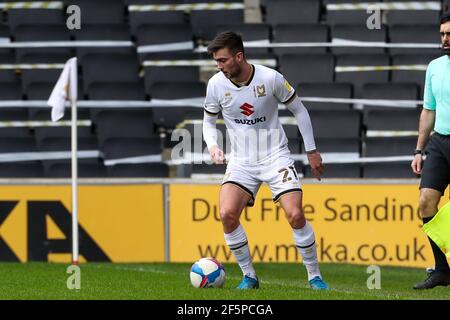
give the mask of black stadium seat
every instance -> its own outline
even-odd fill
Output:
[[[44,169],[42,163],[39,161],[24,161],[22,162],[16,162],[0,163],[0,178],[40,178],[44,177]]]
[[[64,28],[66,19],[63,10],[45,9],[10,9],[7,11],[8,19],[8,24],[11,31],[15,31],[18,26],[23,25],[40,25],[47,24],[56,25]]]
[[[104,110],[99,113],[97,119],[97,126],[98,140],[101,146],[106,139],[119,137],[134,138],[148,138],[154,136],[153,114],[151,110],[135,110],[128,108],[130,109],[108,110]]]
[[[365,10],[330,10],[326,7],[326,20],[328,24],[332,25],[342,23],[352,24],[362,28],[366,28],[366,21],[369,16]],[[324,0],[324,5],[331,4],[352,3],[350,4],[367,3],[373,3],[375,4],[381,2],[381,0]]]
[[[419,89],[417,85],[413,83],[368,83],[363,85],[362,90],[362,99],[376,99],[399,100],[417,100],[419,95]],[[379,107],[382,108],[382,106],[370,106],[370,108],[375,108]]]
[[[352,98],[352,85],[347,83],[302,83],[297,86],[296,91],[301,100],[304,97],[312,97],[335,98],[339,98],[348,99]],[[316,102],[307,101],[303,101],[303,103],[307,108],[309,110],[348,110],[351,108],[351,104],[345,103]]]
[[[407,54],[406,52],[403,54],[396,54],[392,55],[392,65],[395,66],[421,65],[426,66],[433,60],[441,55],[439,53],[433,54]],[[425,70],[393,70],[391,73],[392,82],[402,83],[407,82],[411,82],[416,84],[420,86],[420,90],[421,98],[423,94],[425,79]]]
[[[367,130],[380,130],[401,131],[405,130],[412,131],[417,131],[418,126],[419,122],[420,110],[415,108],[411,109],[369,109],[365,113],[365,118],[364,122]]]
[[[380,137],[366,138],[365,144],[365,148],[362,153],[367,157],[376,157],[412,155],[411,154],[415,147],[417,142],[417,137],[411,136],[405,137]]]
[[[223,24],[240,24],[244,23],[244,9],[235,9],[233,10],[195,10],[191,11],[190,16],[190,21],[193,35],[198,38],[206,40],[212,40],[216,34],[216,30],[210,26],[214,25]]]
[[[320,1],[312,0],[267,0],[265,10],[266,13],[265,20],[268,24],[274,25],[284,23],[303,23],[305,24],[318,23],[320,14]]]
[[[77,172],[79,178],[103,178],[107,176],[107,169],[100,161],[90,162],[79,161],[78,166]],[[49,178],[71,178],[71,162],[65,161],[55,161],[47,165],[44,165],[45,169],[45,176]]]
[[[64,0],[65,5],[69,6],[72,5],[76,5],[80,7],[82,24],[123,24],[125,21],[125,8],[123,0],[94,0],[96,1],[88,0]]]
[[[391,25],[389,28],[389,38],[391,43],[415,43],[436,44],[436,48],[408,48],[406,51],[405,48],[389,48],[388,50],[390,54],[398,54],[407,52],[409,54],[440,54],[440,40],[439,29],[437,23],[431,23],[429,24],[424,25],[412,24]]]
[[[172,100],[176,99],[199,98],[204,97],[206,93],[206,87],[204,83],[200,82],[185,83],[181,82],[177,83],[165,83],[161,82],[153,85],[151,89],[152,95],[152,99],[157,99]],[[165,107],[156,107],[153,109],[154,115],[154,120],[156,125],[166,128],[174,128],[179,123],[185,119],[202,118],[203,116],[203,108],[183,106],[177,107]]]
[[[344,23],[342,24],[337,24],[331,27],[331,36],[332,40],[337,41],[338,39],[347,40],[366,42],[378,42],[382,43],[387,42],[387,30],[383,25],[380,29],[376,29],[370,30],[364,24],[364,27],[357,27],[354,25]],[[335,47],[331,47],[331,51],[335,54],[352,53],[363,53],[367,54],[368,53],[372,54],[385,52],[385,48],[381,47],[360,47],[356,46],[352,47],[347,46]]]
[[[169,167],[164,163],[144,163],[140,164],[119,164],[112,166],[107,167],[108,177],[121,178],[164,178],[169,177]]]
[[[84,90],[87,91],[90,85],[97,82],[120,82],[139,83],[139,70],[140,66],[136,55],[132,54],[131,55],[125,54],[87,54],[82,61],[82,73],[84,86]]]
[[[353,85],[355,97],[360,97],[362,88],[365,83],[389,83],[389,70],[355,71],[335,70],[335,81],[341,83],[349,83]],[[383,66],[390,67],[390,59],[388,55],[382,54],[342,54],[337,56],[336,61],[336,68],[341,67],[353,67],[376,66]]]
[[[280,71],[291,84],[291,85],[296,86],[304,82],[309,83],[329,83],[333,82],[334,74],[334,57],[330,54],[288,54],[280,57],[279,61]]]
[[[410,161],[401,161],[399,162],[387,162],[371,163],[367,163],[363,165],[363,178],[389,178],[391,179],[396,178],[403,178],[401,179],[407,178],[411,179],[412,178],[417,178],[413,172],[410,166]]]
[[[119,138],[109,138],[104,140],[100,146],[100,149],[104,160],[117,160],[127,158],[147,156],[156,156],[160,155],[162,151],[159,137],[154,136],[152,137],[138,138],[134,137],[130,138],[129,137]]]
[[[280,43],[303,42],[321,42],[325,43],[329,41],[328,28],[326,25],[320,24],[279,24],[274,26],[273,31],[273,43]],[[271,50],[279,56],[290,53],[326,53],[327,49],[326,47],[282,47],[276,48],[276,47]]]

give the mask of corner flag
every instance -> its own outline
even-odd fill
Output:
[[[450,257],[450,201],[445,205],[443,206],[433,218],[432,220],[424,224],[422,228],[423,230],[436,244],[445,254],[448,257]]]
[[[78,264],[79,253],[78,252],[79,247],[78,242],[78,184],[77,161],[77,84],[77,58],[75,57],[67,61],[61,74],[47,102],[48,105],[52,107],[51,117],[53,121],[59,121],[64,115],[66,99],[71,102],[71,149],[72,159],[71,163],[72,175],[72,264]]]
[[[52,121],[57,121],[64,116],[65,101],[69,99],[72,103],[76,101],[77,97],[77,58],[75,57],[67,61],[61,74],[48,100],[47,104],[52,107]]]

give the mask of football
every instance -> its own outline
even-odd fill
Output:
[[[210,257],[198,259],[192,266],[190,272],[190,280],[192,285],[196,288],[219,288],[223,286],[225,281],[226,274],[224,268],[220,262],[214,258]]]

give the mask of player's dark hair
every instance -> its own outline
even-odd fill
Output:
[[[440,19],[440,24],[443,24],[450,21],[450,11],[446,11],[448,12],[443,13]]]
[[[209,44],[207,48],[209,54],[216,52],[221,49],[228,48],[231,53],[235,54],[238,52],[243,52],[245,55],[243,43],[241,35],[231,31],[225,31],[218,34]]]

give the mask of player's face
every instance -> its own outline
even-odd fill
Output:
[[[217,62],[217,66],[220,71],[223,72],[226,77],[230,79],[234,78],[238,78],[241,73],[242,69],[240,64],[242,63],[243,59],[243,53],[239,52],[235,54],[231,53],[228,48],[223,48],[213,53],[213,59]]]
[[[450,55],[450,21],[440,25],[440,32],[441,38],[442,48],[445,54]]]

